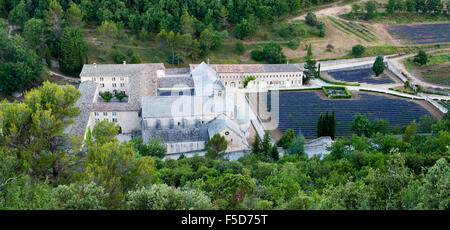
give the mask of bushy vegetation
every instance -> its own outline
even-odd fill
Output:
[[[160,160],[165,151],[162,144],[157,140],[145,147],[139,140],[120,143],[115,136],[118,130],[114,123],[102,121],[95,125],[92,134],[88,133],[86,142],[82,146],[82,137],[70,136],[63,131],[80,111],[73,105],[81,95],[73,86],[61,87],[45,82],[41,88],[30,91],[20,103],[1,102],[0,115],[2,119],[0,141],[0,209],[128,209],[151,210],[186,209],[373,209],[450,209],[450,202],[446,194],[450,175],[448,144],[450,140],[450,122],[448,114],[441,120],[426,119],[408,126],[402,131],[403,139],[384,133],[386,123],[375,125],[366,121],[356,122],[355,129],[360,134],[347,138],[338,138],[329,149],[331,153],[322,158],[305,156],[303,150],[304,139],[301,134],[295,135],[292,131],[279,146],[287,147],[289,153],[279,157],[276,146],[272,145],[270,136],[267,132],[262,140],[255,136],[253,151],[236,161],[198,157]],[[417,135],[422,128],[431,131],[432,135]]]

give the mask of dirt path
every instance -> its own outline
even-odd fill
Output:
[[[342,2],[339,1],[328,5],[326,6],[330,6],[326,8],[313,11],[316,14],[317,18],[328,16],[333,16],[337,17],[338,15],[350,12],[353,4],[354,3],[350,3],[346,5],[341,6],[337,5]],[[291,18],[289,21],[290,22],[297,20],[305,20],[306,14],[305,12],[305,14]],[[362,3],[368,1],[366,0],[361,0],[363,1],[358,1],[358,3]]]
[[[76,78],[63,75],[59,73],[57,73],[53,71],[49,71],[51,77],[56,77],[61,78],[72,81],[80,82],[80,78]]]

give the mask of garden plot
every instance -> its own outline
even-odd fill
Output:
[[[429,111],[423,107],[416,101],[377,94],[372,93],[352,92],[352,94],[358,94],[359,97],[347,100],[340,100],[324,99],[319,96],[320,91],[281,91],[279,94],[279,103],[270,109],[274,111],[279,110],[279,130],[284,133],[288,129],[294,129],[296,132],[301,131],[306,138],[316,138],[316,133],[317,121],[321,113],[331,112],[334,108],[336,119],[336,136],[347,136],[353,134],[350,127],[354,116],[359,113],[365,115],[371,120],[377,118],[388,119],[391,125],[408,125],[412,120],[417,120],[424,115],[431,115]],[[268,96],[267,102],[269,109],[271,105],[270,93]]]
[[[416,44],[424,44],[437,43],[450,42],[450,23],[436,23],[434,24],[420,24],[398,25],[387,25],[386,28],[389,33],[396,39],[408,41],[409,43]]]
[[[343,70],[337,70],[329,71],[326,73],[334,78],[334,79],[339,81],[354,82],[373,84],[388,84],[395,83],[395,81],[385,74],[384,73],[377,77],[376,77],[374,72],[373,72],[372,68],[363,68],[365,69]]]

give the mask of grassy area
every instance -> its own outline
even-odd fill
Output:
[[[400,87],[388,88],[391,90],[397,91],[402,93],[413,94],[411,95],[416,95],[416,93],[412,88],[408,87],[409,88],[405,88],[402,86],[398,86]]]
[[[422,79],[423,77],[425,81],[436,84],[445,85],[450,85],[450,75],[449,77],[450,70],[450,66],[446,66],[448,67],[443,67],[435,69],[432,69],[422,73]]]
[[[450,53],[445,53],[443,54],[430,54],[429,57],[428,62],[424,65],[421,66],[413,61],[414,58],[409,58],[407,59],[403,62],[408,71],[413,71],[421,67],[427,67],[436,65],[441,63],[450,62]]]

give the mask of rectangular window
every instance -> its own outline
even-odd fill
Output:
[[[124,81],[124,77],[120,77],[120,81]]]
[[[114,78],[113,76],[112,81],[115,81],[115,77]]]
[[[102,77],[100,77],[100,81],[104,81],[104,78]]]
[[[103,112],[103,116],[107,116],[109,114],[107,112]]]
[[[112,116],[117,116],[117,113],[116,112],[112,112]]]
[[[104,121],[109,121],[109,119],[108,118],[104,118]]]
[[[124,87],[125,86],[124,83],[120,83],[120,87]]]
[[[115,88],[116,87],[116,83],[112,83],[112,87]]]
[[[105,87],[105,86],[102,82],[101,87]]]
[[[99,116],[99,112],[94,112],[95,117],[96,116]]]
[[[101,119],[95,118],[95,123],[98,123],[100,120]]]
[[[117,118],[112,118],[112,121],[116,123],[118,122]]]

